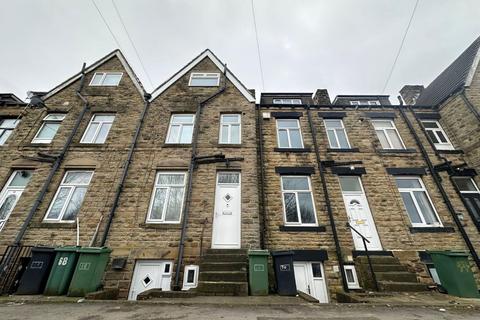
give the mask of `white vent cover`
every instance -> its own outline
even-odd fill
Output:
[[[263,112],[263,119],[270,119],[271,117],[271,116],[270,112]]]

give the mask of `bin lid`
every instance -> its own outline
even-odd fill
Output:
[[[271,254],[273,256],[281,256],[292,255],[293,257],[294,253],[293,251],[272,251]]]
[[[55,251],[55,248],[49,247],[35,247],[30,251],[35,252],[47,252],[51,253]]]
[[[249,250],[248,253],[249,256],[267,256],[269,255],[269,251],[267,250]]]
[[[113,250],[107,247],[83,247],[78,250],[78,252],[83,253],[99,253],[97,254],[104,253],[109,253]]]
[[[446,251],[427,251],[427,253],[437,255],[455,256],[458,256],[467,257],[470,255],[466,252],[462,251],[452,251],[448,250]]]
[[[55,247],[55,251],[68,252],[76,252],[82,247],[80,246],[65,246],[56,248]]]

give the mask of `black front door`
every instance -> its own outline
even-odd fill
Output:
[[[480,194],[476,193],[468,194],[463,193],[462,196],[466,204],[468,210],[475,224],[480,231]]]

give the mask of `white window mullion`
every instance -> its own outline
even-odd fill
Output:
[[[298,196],[298,192],[296,191],[294,191],[296,204],[297,209],[298,223],[300,224],[304,223],[302,221],[300,207],[300,202]]]
[[[169,187],[166,187],[165,201],[162,212],[161,221],[164,222],[166,217],[167,205],[168,207],[169,202],[171,186],[167,186]]]
[[[427,225],[427,224],[423,215],[423,212],[420,207],[415,196],[414,191],[423,191],[421,190],[417,190],[411,189],[413,190],[409,191],[410,197],[411,197],[416,209],[419,214],[419,216],[421,220],[422,225]]]
[[[62,221],[63,219],[63,217],[73,195],[73,194],[75,187],[71,186],[69,187],[63,187],[64,188],[68,188],[69,190],[69,192],[64,203],[57,219],[54,220]],[[57,193],[59,193],[62,187],[61,187],[60,187]],[[56,199],[56,196],[55,197]]]

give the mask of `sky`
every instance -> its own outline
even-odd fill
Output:
[[[0,0],[0,92],[11,92],[25,100],[27,90],[48,91],[80,70],[83,62],[90,64],[119,47],[149,93],[206,48],[211,49],[247,87],[260,92],[313,92],[320,87],[328,89],[331,99],[340,94],[390,94],[392,103],[397,101],[398,92],[404,84],[428,84],[480,35],[480,0],[420,0],[399,58],[385,92],[383,89],[414,7],[417,0],[253,0],[264,81],[261,79],[251,0],[113,0],[126,27],[127,34],[111,0],[96,0],[97,5],[115,36],[111,34],[91,0]],[[129,36],[138,52],[138,58]]]

